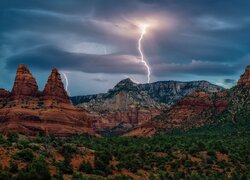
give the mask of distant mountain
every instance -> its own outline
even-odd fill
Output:
[[[171,131],[174,129],[188,130],[193,128],[197,128],[207,126],[211,126],[223,129],[228,126],[235,127],[241,126],[244,128],[250,128],[249,124],[250,120],[250,66],[246,67],[246,68],[244,73],[239,80],[237,86],[230,89],[219,92],[212,93],[204,92],[195,92],[187,96],[182,99],[176,104],[170,108],[166,111],[146,122],[136,127],[124,136],[151,136],[157,133],[162,132],[166,132]]]
[[[195,91],[216,92],[223,90],[223,88],[212,84],[206,81],[183,82],[169,81],[165,81],[146,84],[137,84],[128,78],[121,81],[112,89],[106,93],[94,95],[72,97],[71,101],[84,111],[86,111],[90,114],[90,118],[94,119],[93,126],[96,131],[102,134],[119,134],[127,132],[137,126],[146,122],[160,114],[183,97]]]
[[[123,91],[127,92],[133,90],[141,93],[146,94],[152,99],[158,103],[163,103],[169,105],[171,105],[175,103],[183,97],[187,95],[197,91],[210,92],[217,92],[223,90],[224,88],[220,86],[216,85],[213,84],[206,81],[193,81],[189,82],[171,81],[161,81],[152,83],[142,84],[137,84],[128,78],[121,81],[112,89],[108,91],[108,93],[97,94],[93,95],[79,96],[75,96],[70,98],[73,104],[76,105],[83,103],[87,103],[91,101],[93,102],[96,101],[101,101],[101,100],[110,98],[117,92],[122,90]]]

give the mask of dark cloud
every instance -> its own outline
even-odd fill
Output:
[[[48,71],[53,67],[74,72],[94,73],[115,74],[145,74],[145,69],[138,61],[137,41],[140,34],[138,26],[135,22],[153,20],[158,21],[158,25],[148,31],[143,41],[143,50],[150,65],[155,79],[165,77],[183,75],[190,75],[207,76],[208,80],[213,79],[216,75],[220,79],[226,79],[237,78],[244,67],[249,64],[250,38],[249,34],[250,28],[250,1],[240,0],[229,0],[225,1],[211,0],[198,1],[192,0],[175,1],[171,0],[131,0],[127,1],[107,0],[72,0],[36,1],[2,0],[0,8],[0,70],[5,77],[8,70],[13,69],[20,63],[24,63],[41,71]],[[91,80],[98,81],[95,76]]]
[[[121,73],[136,74],[145,74],[145,68],[134,56],[126,55],[115,54],[103,55],[95,55],[80,53],[74,53],[61,50],[53,46],[43,46],[28,50],[20,54],[14,55],[7,59],[6,68],[9,69],[14,69],[17,65],[22,63],[26,64],[30,67],[35,68],[41,70],[49,70],[54,67],[58,67],[60,69],[72,71],[80,71],[90,73],[116,73],[123,74]],[[177,63],[167,64],[152,64],[151,67],[153,74],[159,76],[165,76],[171,73],[177,74],[180,73],[184,74],[207,75],[205,76],[214,75],[218,75],[233,74],[237,72],[236,68],[225,64],[213,63],[204,61],[196,60],[192,60],[191,62],[184,64]]]
[[[210,76],[215,75],[213,76],[224,75],[234,75],[239,70],[234,68],[236,67],[225,64],[218,63],[214,63],[203,61],[197,60],[193,60],[189,63],[185,64],[179,64],[175,63],[169,64],[161,64],[156,67],[156,74],[164,76],[164,75],[171,74],[190,74],[206,76]]]
[[[19,64],[23,63],[33,68],[41,70],[49,70],[55,67],[65,70],[76,71],[80,71],[90,73],[135,73],[144,74],[144,67],[139,62],[139,60],[132,56],[128,55],[119,55],[115,54],[105,55],[95,55],[80,53],[75,53],[64,51],[55,47],[51,46],[40,46],[42,47],[35,48],[13,56],[7,59],[6,66],[7,69],[14,69]]]

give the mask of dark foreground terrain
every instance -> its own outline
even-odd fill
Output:
[[[1,161],[0,170],[0,179],[95,179],[250,179],[250,138],[249,129],[245,126],[235,128],[229,125],[224,127],[218,128],[209,127],[184,133],[174,132],[167,134],[160,134],[150,138],[114,137],[97,138],[86,135],[82,135],[65,138],[45,137],[46,136],[29,137],[14,133],[10,133],[6,136],[0,136],[0,157]]]

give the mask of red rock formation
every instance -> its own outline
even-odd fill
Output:
[[[99,132],[103,132],[109,131],[112,129],[113,133],[121,134],[121,133],[125,132],[129,129],[133,128],[133,126],[138,125],[140,125],[148,121],[158,115],[162,112],[161,109],[151,108],[153,109],[148,110],[142,109],[138,109],[135,107],[130,107],[126,110],[122,110],[112,111],[102,114],[95,113],[95,116],[94,114],[90,114],[86,115],[91,119],[92,119],[92,124],[94,129]]]
[[[88,120],[84,112],[81,112],[73,106],[69,104],[64,104],[57,107],[52,108],[48,108],[42,105],[37,102],[37,106],[29,106],[18,104],[16,106],[12,106],[12,108],[0,108],[0,132],[5,134],[11,131],[22,133],[28,135],[39,135],[39,133],[43,133],[48,135],[63,136],[68,136],[76,134],[89,133],[87,134],[98,136],[94,131],[91,126],[91,124]]]
[[[201,127],[212,122],[211,119],[217,115],[223,112],[227,107],[229,103],[227,96],[228,96],[227,92],[210,93],[202,92],[195,92],[190,95],[183,98],[180,102],[173,106],[166,112],[162,114],[139,126],[133,130],[125,134],[124,136],[145,136],[143,137],[151,136],[158,132],[162,130],[164,131],[168,131],[172,129],[176,129],[178,128],[186,130],[197,127]]]
[[[86,114],[70,104],[68,95],[64,89],[60,76],[56,69],[53,69],[43,93],[39,92],[35,79],[24,65],[19,65],[13,89],[10,96],[9,92],[3,89],[0,89],[0,133],[7,133],[10,131],[14,131],[26,134],[27,135],[38,135],[39,133],[52,134],[58,136],[65,136],[77,134],[87,133],[91,135],[97,135],[92,128],[92,124],[86,115]],[[27,99],[24,101],[16,101],[25,98]]]
[[[51,73],[51,74],[48,79],[47,84],[45,86],[43,93],[43,99],[46,100],[54,100],[58,102],[65,103],[70,103],[70,101],[66,91],[65,92],[64,86],[62,82],[61,77],[57,70],[57,69],[54,68]]]
[[[250,66],[247,66],[245,70],[244,74],[241,75],[239,81],[238,79],[238,83],[237,84],[241,86],[243,86],[250,89]]]
[[[38,91],[38,87],[35,79],[30,72],[26,66],[22,64],[20,64],[16,72],[16,76],[15,80],[14,85],[11,92],[11,99],[14,100],[19,100],[21,99],[34,97],[37,95]]]
[[[5,99],[9,97],[10,93],[10,92],[4,89],[0,88],[0,100],[3,99]]]

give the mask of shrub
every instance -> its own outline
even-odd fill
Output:
[[[191,167],[193,163],[191,160],[186,160],[184,166],[187,168]]]
[[[23,140],[19,140],[18,144],[24,148],[29,148],[30,140],[28,139],[21,139]]]
[[[83,180],[84,179],[82,174],[79,172],[74,172],[72,176],[71,180]]]
[[[45,160],[41,157],[33,159],[32,163],[28,164],[28,166],[24,169],[19,172],[16,176],[15,179],[18,180],[35,180],[33,179],[40,180],[49,180],[51,179],[51,175],[50,174],[49,169]]]
[[[17,163],[12,160],[10,160],[9,165],[9,172],[14,173],[18,172],[18,167]]]
[[[91,174],[93,170],[92,166],[91,166],[90,162],[87,162],[83,161],[80,166],[80,170],[88,174]]]
[[[77,153],[78,149],[76,145],[75,144],[71,144],[67,143],[66,144],[62,144],[64,145],[59,149],[59,152],[64,156],[72,156],[72,154]]]
[[[7,135],[7,140],[11,142],[17,142],[19,137],[18,133],[14,132],[9,132]]]
[[[65,174],[72,174],[73,172],[73,167],[71,163],[71,159],[68,157],[64,157],[66,158],[62,161],[59,161],[57,164],[58,169],[59,167],[59,171],[63,172]]]
[[[207,152],[207,156],[208,155],[212,157],[215,157],[216,155],[215,151],[213,150],[208,150]]]
[[[111,170],[109,166],[110,165],[105,164],[103,161],[96,159],[95,162],[95,169],[98,173],[99,175],[102,175],[102,173],[100,174],[99,171],[105,172],[104,173],[105,177],[106,176],[110,174],[111,174]]]
[[[33,151],[31,149],[27,148],[25,149],[24,149],[15,153],[13,157],[14,159],[26,161],[31,161],[34,157]]]
[[[1,134],[0,137],[0,144],[5,144],[7,142]]]
[[[4,171],[0,173],[0,180],[7,180],[11,179],[11,174],[8,172],[6,171]]]
[[[125,175],[119,175],[113,178],[115,179],[112,180],[133,180],[133,178],[129,176]]]

